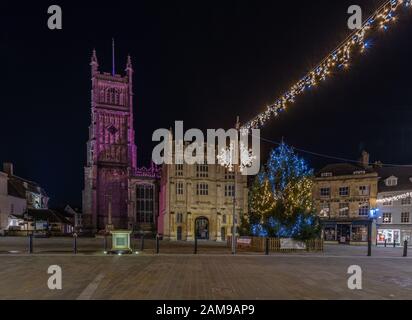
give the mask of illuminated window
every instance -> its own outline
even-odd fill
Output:
[[[323,172],[325,173],[321,173],[321,177],[332,177],[333,176],[332,172]]]
[[[341,196],[345,196],[343,197],[349,196],[349,187],[343,187],[339,188],[339,195]]]
[[[321,203],[320,208],[320,216],[323,217],[329,217],[330,215],[330,203],[328,202],[324,202],[326,203]]]
[[[339,203],[339,216],[342,217],[348,217],[349,215],[349,203]]]
[[[359,216],[368,216],[369,214],[369,204],[360,203],[359,206]]]
[[[384,224],[388,224],[392,223],[392,213],[383,213],[383,215],[382,219]]]

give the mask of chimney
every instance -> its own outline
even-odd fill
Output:
[[[3,171],[9,175],[9,176],[13,176],[14,175],[13,168],[13,164],[11,163],[3,163]]]
[[[365,151],[362,151],[361,157],[361,161],[360,161],[362,166],[366,168],[367,167],[368,167],[370,163],[369,160],[370,162],[370,157],[369,153],[364,150]]]

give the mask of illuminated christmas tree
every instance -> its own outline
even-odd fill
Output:
[[[299,158],[295,153],[292,148],[283,143],[280,146],[272,151],[266,166],[256,179],[250,192],[249,205],[250,214],[249,219],[252,234],[261,236],[290,237],[297,239],[306,239],[316,237],[320,231],[318,220],[315,215],[312,193],[313,185],[313,172],[303,159]]]

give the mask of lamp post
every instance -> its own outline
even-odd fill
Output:
[[[230,172],[234,173],[233,203],[233,209],[232,242],[232,254],[236,254],[236,241],[237,217],[236,210],[237,200],[236,202],[238,180],[237,175],[239,173],[244,173],[246,168],[250,167],[252,163],[256,158],[253,154],[251,150],[248,150],[246,145],[241,141],[238,140],[241,135],[247,137],[248,131],[240,128],[239,116],[237,117],[236,126],[236,133],[237,133],[235,142],[231,141],[229,149],[225,147],[217,157],[220,165],[224,167]]]

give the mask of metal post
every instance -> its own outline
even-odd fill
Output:
[[[144,251],[144,234],[142,234],[141,237],[141,245],[140,250],[143,251]]]
[[[372,238],[371,240],[372,234],[372,222],[370,219],[368,226],[368,254],[366,255],[371,256],[372,254]]]
[[[33,233],[29,234],[29,253],[32,254],[33,252],[33,234],[31,234]]]
[[[197,254],[198,245],[197,234],[195,236],[194,250],[194,254]]]
[[[385,239],[384,244],[385,249],[387,246],[387,239]]]
[[[73,242],[74,240],[73,245],[73,250],[74,254],[77,254],[77,235],[75,232],[73,235]]]
[[[407,257],[408,242],[406,239],[404,242],[404,244],[403,257]]]
[[[156,235],[156,254],[159,254],[160,248],[159,235]]]
[[[233,204],[233,216],[232,235],[232,254],[236,254],[236,193],[237,175],[236,165],[235,163],[234,176],[234,185]]]
[[[107,250],[107,235],[104,235],[104,251],[106,254]]]
[[[269,255],[269,239],[267,236],[266,240],[265,249],[265,255]]]
[[[396,241],[394,236],[393,243],[393,248],[396,248]]]

